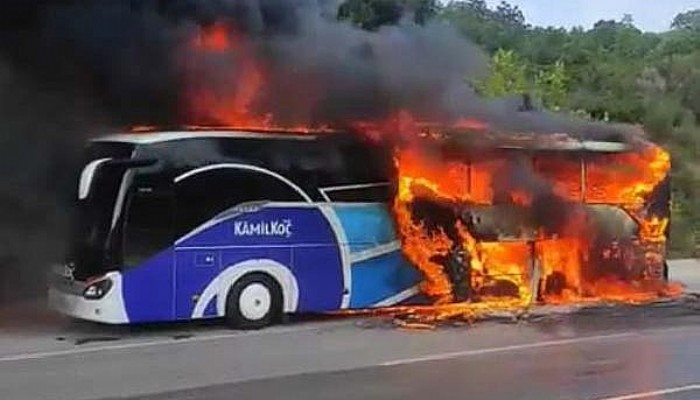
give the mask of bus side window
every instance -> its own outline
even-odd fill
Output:
[[[130,198],[128,203],[124,236],[124,265],[128,267],[137,265],[171,246],[174,242],[172,220],[172,198],[169,194],[149,193],[142,193],[137,191]]]
[[[297,202],[305,201],[302,195],[289,185],[275,177],[261,172],[242,169],[224,168],[209,171],[189,177],[176,185],[176,234],[178,239],[219,214],[237,205],[248,202],[260,201]]]
[[[390,184],[394,175],[391,153],[387,153],[385,148],[377,144],[355,137],[351,137],[337,142],[329,142],[323,149],[325,154],[332,158],[335,166],[333,175],[327,173],[328,166],[324,165],[319,172],[323,176],[319,183],[324,196],[331,202],[389,203],[392,199],[394,187]]]
[[[392,153],[377,143],[366,142],[352,142],[344,144],[341,148],[341,152],[344,163],[346,167],[346,175],[350,178],[351,182],[360,183],[386,182],[391,180],[393,175],[393,161]]]
[[[335,202],[376,203],[390,203],[393,198],[391,185],[387,182],[378,182],[378,183],[354,185],[350,185],[346,187],[341,187],[323,190],[330,201]]]

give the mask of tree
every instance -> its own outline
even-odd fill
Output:
[[[621,24],[627,26],[625,27],[630,27],[634,28],[634,19],[632,15],[633,14],[626,13],[625,15],[624,13],[622,20],[621,19]]]
[[[694,10],[678,14],[674,19],[671,25],[672,29],[679,30],[688,30],[696,32],[700,32],[700,9],[696,9],[698,10]]]
[[[571,41],[571,36],[564,28],[551,28],[553,27],[543,28],[537,27],[528,31],[524,37],[522,45],[519,50],[520,55],[525,59],[536,65],[552,65],[558,61],[563,61],[563,57],[567,54],[566,48]]]
[[[697,67],[700,65],[700,50],[688,55],[679,55],[670,60],[666,65],[666,72],[670,88],[681,102],[682,106],[694,113],[695,117],[700,121],[700,68]]]
[[[437,0],[405,0],[406,2],[405,8],[408,12],[413,13],[413,19],[415,23],[422,25],[435,16],[436,16],[440,7]]]
[[[510,4],[503,0],[496,8],[492,15],[495,20],[500,22],[505,25],[509,26],[518,27],[525,27],[525,19],[524,15],[518,6],[514,6]]]
[[[657,48],[654,49],[654,58],[659,59],[666,59],[675,57],[680,55],[691,54],[699,50],[700,50],[700,31],[696,31],[689,29],[676,29],[659,35],[659,42]]]
[[[491,73],[488,78],[478,83],[477,86],[479,93],[487,97],[501,97],[513,94],[523,94],[527,92],[527,79],[526,68],[513,51],[507,50],[498,50],[492,57],[490,64]]]
[[[384,25],[393,25],[398,23],[405,15],[411,15],[414,22],[418,24],[423,24],[437,13],[438,7],[437,0],[346,0],[338,9],[337,19],[342,20],[347,20],[363,29],[370,30],[375,30]]]
[[[439,16],[456,27],[468,37],[492,53],[502,48],[515,49],[520,47],[527,31],[524,16],[519,8],[503,2],[495,9],[490,9],[484,0],[468,0],[451,2],[439,11]]]
[[[343,20],[347,20],[363,29],[370,30],[374,30],[383,25],[396,24],[401,17],[402,11],[398,2],[390,0],[348,0],[339,7],[338,12],[338,19]]]
[[[538,72],[535,77],[535,90],[540,101],[547,108],[556,111],[561,111],[566,105],[568,96],[567,77],[566,68],[564,62],[560,60],[549,68],[543,69]]]

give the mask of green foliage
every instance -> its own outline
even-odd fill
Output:
[[[392,25],[396,24],[407,14],[411,14],[415,23],[419,24],[423,24],[429,19],[436,14],[438,8],[437,4],[437,0],[347,0],[338,8],[338,20],[347,20],[356,25],[367,30],[375,30],[384,25]]]
[[[660,141],[666,141],[671,140],[672,136],[673,130],[679,126],[683,120],[685,110],[677,99],[660,96],[649,100],[642,121],[645,128],[654,138]]]
[[[513,51],[498,50],[493,56],[490,65],[491,72],[488,78],[478,83],[477,88],[480,94],[487,97],[501,97],[512,94],[523,94],[527,92],[527,81],[526,68]]]
[[[659,35],[659,45],[655,50],[654,59],[671,58],[681,55],[695,53],[700,47],[700,33],[688,30],[675,30]]]
[[[554,63],[551,67],[539,70],[535,77],[535,90],[540,101],[546,108],[556,111],[560,111],[566,106],[568,97],[568,88],[567,83],[568,81],[566,69],[564,62],[560,60]]]
[[[401,6],[396,2],[389,0],[349,0],[340,6],[338,12],[338,18],[342,20],[348,20],[352,23],[359,26],[364,29],[371,30],[377,29],[379,26],[397,23],[402,14]]]
[[[500,49],[513,49],[519,47],[522,40],[522,36],[526,31],[528,27],[525,23],[524,15],[519,8],[503,2],[494,10],[490,9],[484,0],[469,0],[463,1],[450,2],[438,12],[439,16],[448,21],[467,36],[490,52],[494,52]]]
[[[534,95],[538,102],[552,110],[563,110],[568,99],[567,74],[565,65],[563,61],[557,61],[553,65],[544,67],[538,69],[528,68],[525,62],[511,50],[498,50],[492,57],[490,63],[490,75],[485,79],[477,83],[476,87],[478,92],[485,97],[502,97],[510,95],[516,95],[529,94]]]
[[[672,29],[687,30],[700,32],[700,9],[698,10],[694,10],[679,14],[674,19],[671,25]]]

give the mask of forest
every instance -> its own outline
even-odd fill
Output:
[[[383,26],[410,21],[421,24],[433,21],[449,23],[486,51],[491,58],[489,76],[473,84],[482,95],[495,97],[526,93],[532,96],[540,107],[589,119],[638,125],[643,127],[652,139],[670,151],[673,158],[673,200],[670,249],[670,257],[700,257],[700,9],[681,13],[668,23],[668,30],[660,33],[645,32],[639,29],[629,14],[618,19],[602,20],[589,29],[534,26],[528,23],[521,9],[504,1],[495,7],[489,7],[484,0],[468,0],[443,3],[433,0],[348,0],[339,8],[338,17],[369,30],[379,29]]]

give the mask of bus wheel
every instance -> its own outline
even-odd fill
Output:
[[[282,292],[276,281],[268,275],[260,273],[252,273],[244,276],[235,283],[227,295],[225,321],[231,328],[250,330],[263,328],[279,320],[282,313]]]

